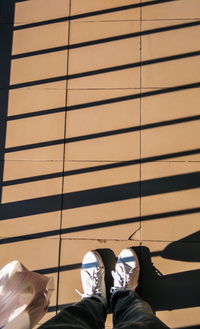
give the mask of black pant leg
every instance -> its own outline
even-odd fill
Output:
[[[106,313],[106,309],[103,303],[100,298],[93,297],[91,298],[86,298],[82,300],[78,303],[68,306],[63,309],[55,316],[38,328],[40,329],[73,329],[71,328],[78,329],[103,329],[105,326]]]
[[[142,300],[140,296],[136,292],[132,291],[119,291],[114,294],[111,302],[113,314],[113,324],[115,329],[170,329],[163,322],[156,317],[151,308],[149,304]]]

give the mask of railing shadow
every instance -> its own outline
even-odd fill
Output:
[[[60,210],[61,204],[61,198],[63,201],[63,209],[71,209],[119,201],[126,200],[153,195],[169,193],[172,192],[198,188],[200,185],[200,172],[192,172],[194,173],[182,174],[161,178],[132,182],[124,184],[119,184],[111,186],[95,188],[86,190],[78,191],[55,195],[14,202],[5,203],[0,205],[0,216],[2,220],[34,215],[56,211]]]
[[[182,309],[180,308],[196,307],[200,305],[199,294],[200,288],[200,284],[199,280],[200,270],[192,270],[164,275],[158,269],[154,267],[151,258],[151,251],[146,247],[141,247],[140,253],[141,271],[141,283],[139,289],[139,291],[142,297],[149,302],[155,311],[165,310]],[[168,245],[165,250],[159,253],[160,257],[175,259],[179,259],[181,254],[182,260],[187,261],[190,254],[191,261],[198,261],[193,259],[193,250],[196,249],[196,255],[200,253],[200,242],[198,234],[198,242],[185,243],[185,246],[179,241]],[[186,248],[187,249],[186,256],[185,254]],[[171,249],[171,244],[174,247]]]
[[[113,8],[41,22],[22,25],[14,27],[14,21],[15,3],[27,0],[5,0],[0,3],[0,42],[3,46],[3,50],[0,54],[0,86],[1,108],[0,117],[1,123],[0,146],[0,180],[3,181],[4,158],[6,153],[69,142],[73,142],[95,138],[98,138],[169,125],[198,120],[200,116],[171,120],[138,127],[134,127],[76,137],[66,140],[60,140],[10,148],[5,148],[7,121],[42,115],[74,110],[126,101],[134,99],[180,91],[200,87],[199,82],[140,93],[133,95],[108,99],[82,104],[77,104],[70,106],[66,109],[65,107],[24,114],[8,117],[8,104],[9,90],[33,86],[58,81],[74,79],[108,73],[137,67],[199,56],[200,52],[196,51],[143,61],[111,67],[106,67],[99,70],[94,70],[56,77],[10,85],[10,72],[11,60],[66,49],[72,49],[125,39],[139,36],[200,25],[199,21],[168,27],[90,41],[84,43],[32,52],[12,56],[13,31],[22,29],[98,15],[145,6],[155,5],[175,0],[161,0],[145,2],[138,4]],[[198,188],[200,184],[200,175],[197,171],[192,173],[128,183],[69,193],[7,203],[0,205],[0,218],[3,220],[51,212],[59,210],[76,208],[148,196]],[[141,295],[151,303],[155,310],[174,309],[199,306],[199,270],[187,271],[163,276],[159,271],[152,267],[150,250],[142,246],[140,253],[142,268],[142,284],[140,288]],[[96,223],[50,231],[5,238],[0,240],[0,244],[10,243],[29,240],[61,234],[125,224],[142,221],[188,214],[198,213],[200,208],[193,208],[134,218],[128,218],[100,223]],[[53,174],[2,182],[1,187],[16,184],[28,183],[33,181],[97,171],[173,158],[186,155],[199,154],[199,149],[197,149],[145,158],[103,165]],[[199,261],[199,233],[182,241],[174,242],[167,246],[161,254],[164,258],[188,261]],[[41,269],[37,271],[44,274],[72,270],[80,268],[80,263],[51,268]],[[180,249],[181,242],[187,244],[187,250]],[[193,243],[196,238],[197,244]],[[0,194],[1,199],[2,188]],[[63,208],[61,206],[63,200]]]
[[[191,52],[179,54],[148,60],[131,63],[124,64],[111,67],[107,67],[99,69],[96,69],[88,71],[66,75],[59,76],[55,77],[46,78],[38,80],[31,81],[18,83],[10,85],[8,88],[12,90],[20,88],[35,86],[43,84],[69,80],[78,79],[86,77],[96,76],[102,74],[127,70],[129,69],[136,68],[143,66],[150,65],[172,61],[177,60],[188,58],[195,57],[200,55],[200,51],[194,51],[192,52]],[[1,88],[5,86],[1,85],[0,86]]]
[[[45,231],[36,233],[28,234],[17,236],[2,238],[0,240],[0,245],[5,244],[23,241],[38,239],[48,237],[52,237],[61,234],[61,235],[92,230],[104,228],[109,227],[113,227],[130,224],[135,223],[143,222],[153,220],[162,220],[166,218],[171,218],[176,216],[181,217],[179,216],[190,215],[200,213],[200,207],[195,208],[187,209],[173,211],[169,212],[159,213],[138,217],[126,218],[101,222],[95,222],[91,224],[87,224],[83,225],[69,227],[60,229],[52,230]],[[157,251],[154,255],[161,255]],[[165,257],[164,251],[162,257],[167,258],[169,257]],[[194,255],[191,259],[191,262],[194,257]],[[191,255],[187,256],[191,258]],[[196,252],[193,253],[196,255]]]
[[[61,22],[70,21],[71,21],[84,18],[92,17],[116,12],[129,10],[132,9],[136,9],[141,7],[152,6],[161,4],[169,2],[173,2],[177,0],[153,0],[151,1],[145,1],[141,3],[137,3],[128,5],[115,7],[111,8],[106,8],[102,10],[93,11],[70,16],[53,19],[48,20],[40,22],[36,22],[28,24],[21,25],[15,27],[15,30],[21,29],[25,29],[34,27],[39,26],[52,24]],[[28,0],[13,0],[16,2],[26,1]]]
[[[160,271],[160,270],[153,265],[151,258],[151,253],[148,247],[142,246],[134,247],[132,247],[138,255],[140,262],[140,277],[139,284],[137,291],[143,299],[149,302],[154,311],[173,310],[200,306],[199,296],[200,286],[199,278],[200,270],[192,270],[164,275]],[[110,298],[110,288],[112,285],[111,270],[113,270],[115,265],[116,257],[111,249],[98,249],[104,261],[106,268],[107,294],[108,298]],[[185,248],[182,249],[182,260],[188,261],[188,256],[185,257],[185,250],[187,247],[187,254],[192,254],[195,247],[197,249],[196,254],[200,255],[200,245],[199,232],[197,235],[197,243],[193,242],[187,243],[190,241],[190,237],[186,238],[187,242]],[[82,267],[80,263],[63,266],[58,271],[65,271],[78,270]],[[57,272],[58,268],[43,269],[36,271],[42,274],[50,274],[52,271]],[[175,260],[174,252],[178,249],[178,253],[180,254],[179,241],[176,241],[172,253]],[[159,252],[160,257],[166,256],[165,250]],[[58,309],[60,309],[66,305],[58,305]],[[56,308],[52,306],[48,311],[52,311]],[[180,240],[180,244],[182,245],[182,240]],[[166,248],[170,247],[170,244],[166,247]],[[171,257],[169,253],[167,254]]]
[[[67,45],[55,47],[33,51],[22,53],[15,54],[11,56],[11,59],[17,59],[34,56],[37,55],[47,54],[53,52],[60,52],[58,51],[77,49],[79,48],[91,46],[108,43],[122,40],[131,39],[137,37],[155,34],[164,32],[171,31],[188,28],[198,26],[200,25],[200,21],[193,21],[193,22],[178,24],[154,29],[139,31],[137,32],[124,34],[115,36],[98,39],[92,40],[87,41],[79,43]],[[18,31],[19,27],[18,25],[17,29]]]
[[[8,105],[9,89],[10,81],[11,59],[12,50],[13,30],[13,26],[15,7],[15,1],[11,0],[5,0],[0,2],[0,42],[1,46],[0,57],[0,86],[4,86],[4,90],[0,90],[0,101],[1,105],[0,118],[1,125],[0,142],[0,181],[3,181],[3,176],[4,164],[2,160],[4,160],[4,152],[6,136],[7,120]],[[0,200],[1,202],[2,189],[0,189]],[[6,24],[6,29],[3,23],[10,22],[10,24]]]

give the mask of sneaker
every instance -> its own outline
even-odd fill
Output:
[[[77,290],[76,290],[82,297],[83,298],[88,298],[94,296],[98,296],[102,297],[105,302],[106,305],[107,303],[106,291],[105,280],[105,268],[102,259],[100,255],[97,251],[93,250],[94,251],[88,251],[85,255],[82,262],[81,273],[81,279],[84,293],[82,294]]]
[[[115,267],[115,271],[112,271],[112,275],[114,280],[114,285],[111,289],[112,293],[120,290],[135,290],[138,284],[140,268],[138,258],[134,250],[130,248],[122,250],[118,256],[117,261]]]

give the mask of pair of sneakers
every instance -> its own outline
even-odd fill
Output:
[[[87,298],[94,296],[101,296],[107,305],[106,291],[105,278],[105,269],[103,261],[100,255],[95,249],[86,253],[84,257],[82,262],[81,275],[81,279],[84,293],[82,295],[77,291],[82,297]],[[117,258],[115,269],[112,273],[113,279],[113,285],[111,288],[111,292],[112,294],[118,291],[129,290],[135,290],[138,284],[140,268],[138,258],[135,252],[132,248],[128,248],[121,251]]]

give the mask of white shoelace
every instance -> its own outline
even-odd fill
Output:
[[[119,264],[118,265],[118,270],[111,272],[114,279],[114,285],[115,285],[112,289],[112,290],[125,289],[123,288],[127,289],[132,288],[132,282],[134,274],[133,274],[136,269],[129,266],[128,264],[124,263],[125,264],[123,266]],[[119,271],[119,268],[120,269],[122,270]],[[123,267],[124,266],[124,269]]]
[[[91,296],[95,294],[99,295],[101,294],[100,281],[99,276],[99,272],[100,272],[102,268],[101,267],[97,267],[97,270],[95,271],[91,274],[86,270],[82,269],[88,274],[87,283],[89,292],[85,293],[82,294],[79,290],[75,289],[75,290],[82,298],[85,297]]]

